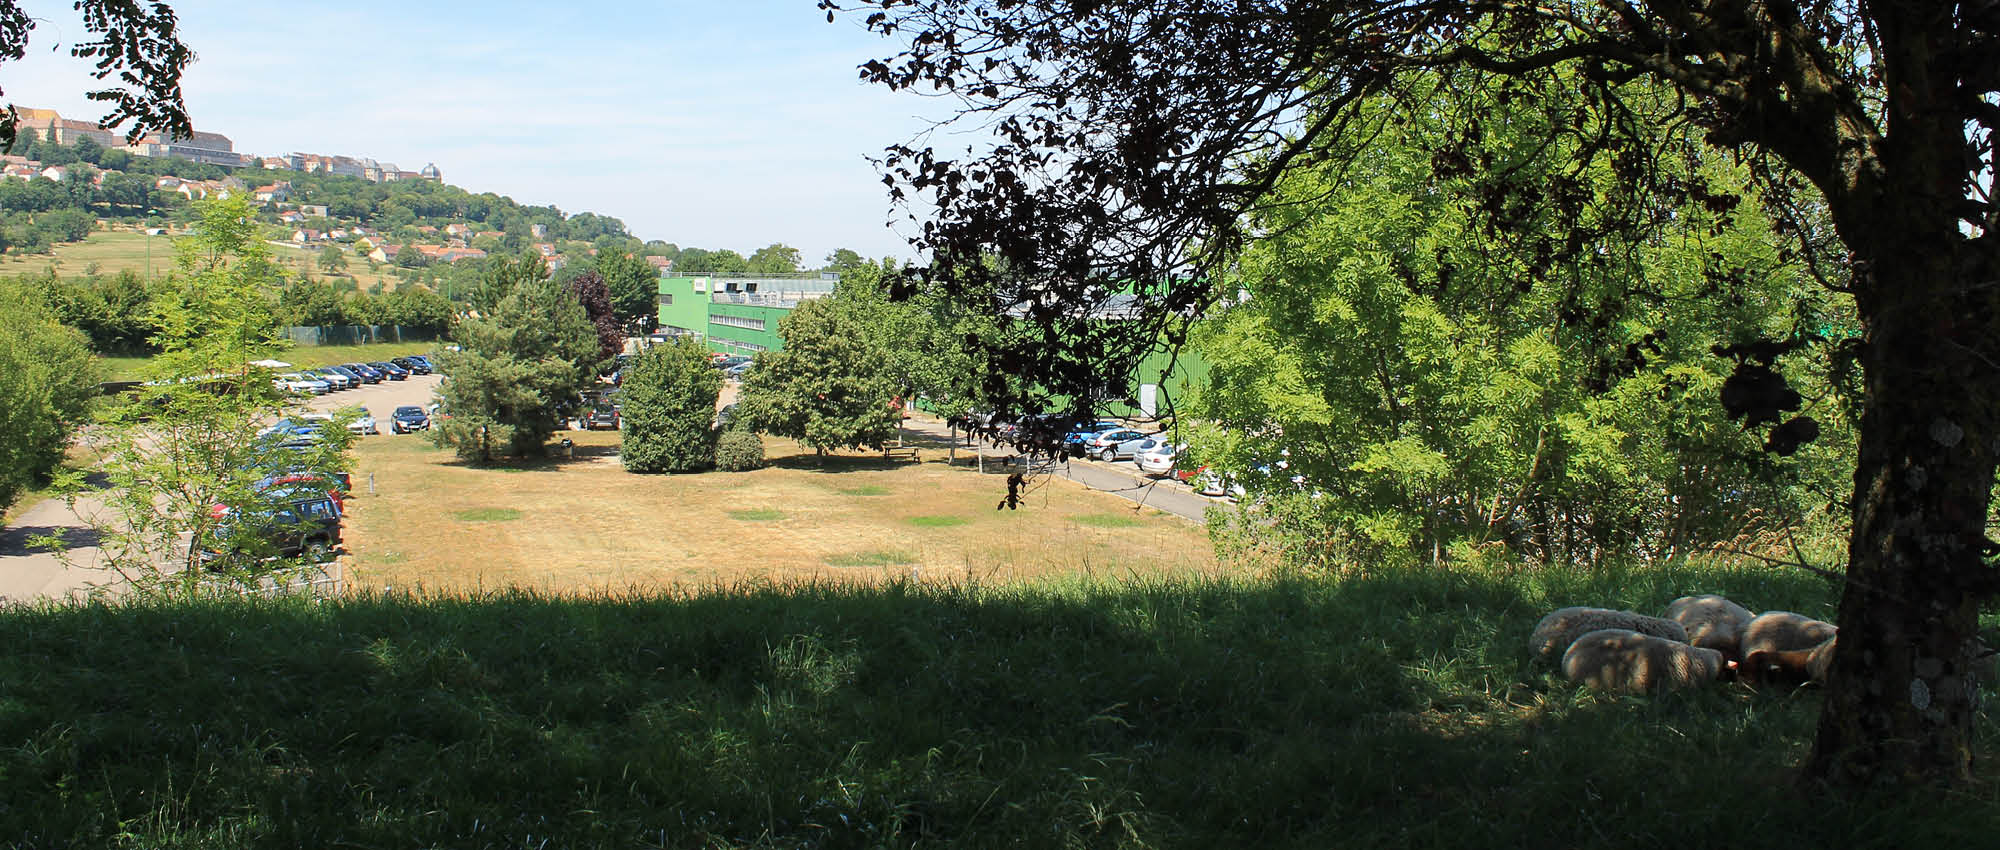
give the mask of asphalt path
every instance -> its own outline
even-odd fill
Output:
[[[1155,478],[1142,473],[1132,461],[1109,462],[1078,458],[1038,467],[1037,471],[1077,483],[1087,488],[1108,493],[1203,524],[1210,509],[1229,505],[1225,500],[1197,494],[1187,483],[1169,478]],[[914,416],[904,421],[904,429],[941,441],[952,439],[952,430],[940,421]],[[961,432],[960,452],[976,452],[994,462],[1002,462],[1015,454],[1011,447],[983,444],[975,446],[966,443]]]

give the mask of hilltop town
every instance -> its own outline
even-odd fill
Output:
[[[415,172],[401,170],[394,164],[367,158],[294,152],[281,156],[258,156],[236,152],[231,138],[218,132],[196,131],[183,138],[168,138],[152,133],[130,142],[116,132],[100,128],[95,122],[65,118],[53,109],[16,108],[22,137],[31,130],[40,139],[70,146],[85,138],[104,148],[120,150],[136,156],[173,157],[230,168],[258,167],[268,170],[351,176],[377,183],[421,179],[441,181],[441,174],[434,162]]]

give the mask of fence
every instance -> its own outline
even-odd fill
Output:
[[[335,326],[290,327],[286,332],[297,346],[346,345],[373,343],[425,342],[440,339],[440,333],[431,329],[390,325],[347,325]]]

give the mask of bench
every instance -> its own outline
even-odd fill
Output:
[[[920,462],[920,447],[907,445],[900,441],[885,445],[883,449],[884,460],[897,460],[906,459]]]

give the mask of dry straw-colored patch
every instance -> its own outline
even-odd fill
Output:
[[[668,475],[630,475],[615,461],[616,432],[568,433],[578,444],[575,458],[500,469],[467,466],[417,435],[364,438],[356,445],[357,481],[372,478],[376,492],[350,500],[346,539],[354,587],[472,592],[515,586],[564,593],[642,590],[691,591],[761,582],[916,580],[930,582],[1004,582],[1071,575],[1107,578],[1223,571],[1202,527],[1057,478],[1039,482],[1019,510],[995,510],[1005,495],[1003,478],[937,462],[882,464],[863,454],[837,454],[821,462],[790,440],[765,438],[769,467],[751,472]],[[502,510],[519,512],[508,521],[479,520]],[[964,518],[963,524],[942,524],[939,517]]]

